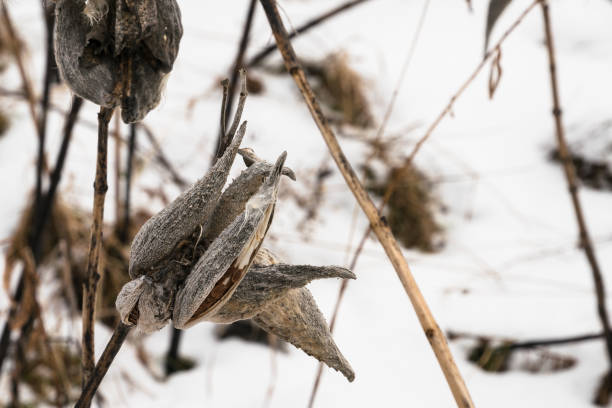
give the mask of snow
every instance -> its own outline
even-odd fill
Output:
[[[525,339],[599,332],[590,270],[582,252],[577,247],[577,228],[561,168],[547,161],[548,149],[554,146],[551,96],[540,12],[536,7],[502,46],[503,77],[492,102],[487,95],[488,66],[468,89],[417,156],[417,165],[437,182],[436,194],[449,210],[439,218],[445,228],[445,249],[433,255],[404,251],[416,279],[442,329]],[[326,368],[315,406],[379,406],[450,407],[455,404],[401,284],[378,243],[369,239],[355,270],[358,280],[349,284],[333,337],[357,373],[355,382],[349,383],[339,374]],[[133,339],[120,353],[100,388],[108,406],[187,407],[306,406],[318,362],[290,346],[287,355],[237,340],[215,341],[212,324],[199,324],[185,333],[182,353],[198,361],[196,369],[173,376],[166,382],[157,381],[137,360]],[[187,180],[195,180],[207,169],[216,136],[220,98],[218,83],[232,64],[248,1],[210,2],[183,0],[181,4],[185,33],[180,53],[160,107],[144,120],[158,136],[168,157]],[[440,0],[431,2],[420,39],[387,128],[389,136],[415,124],[417,129],[407,133],[395,159],[403,158],[481,59],[487,1],[474,0],[474,13],[469,13],[463,0]],[[612,4],[606,0],[556,0],[550,2],[557,52],[562,106],[570,144],[609,118],[612,20]],[[424,3],[423,1],[378,0],[361,5],[294,41],[300,56],[316,58],[341,49],[347,52],[352,66],[364,76],[375,116],[381,118],[391,97]],[[449,344],[477,407],[554,406],[587,408],[607,363],[602,341],[554,348],[556,352],[577,358],[578,364],[569,370],[546,374],[511,371],[501,374],[485,373],[467,361],[464,341]],[[291,79],[256,71],[252,73],[264,79],[265,93],[248,97],[243,117],[249,121],[244,144],[271,162],[285,149],[289,151],[286,164],[295,170],[299,179],[291,186],[298,191],[329,154]],[[361,213],[355,218],[355,201],[335,167],[317,218],[304,233],[296,228],[305,214],[290,198],[281,195],[267,243],[290,262],[346,265],[368,222]],[[0,184],[4,192],[0,212],[0,239],[9,236],[32,189],[36,141],[26,105],[4,98],[14,118],[10,132],[0,140]],[[95,128],[78,125],[61,189],[63,199],[89,209],[94,170]],[[579,192],[604,274],[612,269],[612,195],[584,188]],[[28,67],[35,84],[41,83],[42,31],[37,2],[8,1],[9,9],[29,48]],[[156,212],[163,204],[146,196],[144,187],[161,188],[172,198],[180,192],[161,177],[157,168],[146,161],[136,180],[135,203]],[[341,1],[285,1],[280,2],[287,25],[294,26]],[[340,282],[328,281],[309,285],[324,315],[332,312]],[[159,366],[171,335],[168,328],[142,339],[154,365]],[[252,53],[273,41],[262,10],[257,10],[250,49]],[[531,1],[514,0],[493,31],[492,45]],[[52,163],[59,144],[62,115],[50,115],[48,157]],[[339,140],[353,165],[364,162],[366,149],[361,141]],[[53,92],[53,102],[67,108],[71,97],[67,89],[57,87]],[[96,328],[96,351],[100,354],[111,333],[102,326]],[[4,87],[19,87],[19,76],[12,68],[3,78]],[[113,185],[107,194],[106,218],[113,219]],[[79,338],[80,326],[77,318],[62,331]],[[88,103],[80,117],[95,120],[96,107]],[[186,110],[194,96],[198,98],[189,115]],[[5,310],[9,300],[2,294],[0,304]],[[0,386],[6,390],[7,376],[3,375]]]

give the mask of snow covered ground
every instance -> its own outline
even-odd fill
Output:
[[[488,67],[468,89],[416,158],[418,166],[436,181],[436,194],[449,210],[439,218],[445,229],[446,248],[432,256],[414,251],[404,252],[441,328],[524,339],[568,335],[599,331],[590,271],[577,243],[577,231],[561,168],[547,161],[547,152],[554,144],[549,81],[540,10],[536,8],[503,45],[503,78],[492,102],[487,95]],[[402,287],[378,243],[369,240],[355,270],[359,280],[350,283],[336,327],[335,340],[357,373],[353,384],[334,371],[325,369],[316,407],[408,406],[419,407],[450,407],[455,404]],[[124,347],[100,389],[110,406],[183,407],[290,407],[307,405],[318,362],[296,349],[274,355],[268,348],[235,340],[216,342],[211,324],[200,324],[185,333],[182,353],[197,360],[198,367],[159,383],[137,362],[133,346]],[[216,137],[220,96],[218,84],[233,60],[248,1],[232,2],[181,0],[185,33],[178,59],[162,103],[145,121],[161,139],[165,152],[186,179],[194,180],[206,170]],[[421,36],[387,129],[393,135],[416,123],[396,157],[401,160],[481,59],[487,1],[473,0],[474,12],[469,14],[464,0],[431,0]],[[612,54],[612,2],[605,0],[551,0],[551,11],[556,43],[564,120],[570,143],[610,118]],[[425,1],[375,0],[357,7],[294,42],[299,56],[316,58],[341,49],[347,52],[352,66],[365,78],[373,111],[379,123],[392,94]],[[577,359],[576,367],[547,375],[519,371],[489,375],[466,361],[466,342],[451,342],[451,348],[477,407],[554,406],[587,408],[607,364],[602,341],[555,348]],[[253,147],[260,156],[272,161],[283,150],[288,150],[287,164],[297,172],[296,191],[329,154],[291,79],[255,71],[265,84],[265,93],[249,97],[243,118],[250,122],[243,146]],[[360,213],[354,222],[355,202],[335,168],[318,216],[306,234],[296,230],[305,213],[289,197],[279,203],[267,244],[292,262],[345,265],[368,223]],[[14,117],[12,128],[0,141],[0,185],[3,191],[0,209],[0,239],[10,235],[34,181],[35,135],[24,103],[4,100]],[[95,129],[78,125],[61,189],[64,198],[90,208],[95,148]],[[583,188],[580,195],[605,276],[612,272],[612,194]],[[8,7],[30,49],[28,65],[35,84],[40,84],[42,61],[42,29],[38,2],[8,1]],[[142,188],[162,186],[171,197],[179,192],[150,165],[137,176],[135,203],[157,211],[163,203],[148,199]],[[294,26],[341,1],[280,1],[287,25]],[[327,281],[310,285],[323,313],[331,314],[340,282]],[[250,48],[252,53],[273,41],[263,13],[258,8]],[[143,340],[156,365],[161,361],[170,335],[167,328]],[[531,1],[515,0],[499,21],[493,35],[493,43]],[[52,159],[58,149],[62,115],[51,114],[48,151]],[[360,141],[340,140],[352,163],[363,163],[366,148]],[[55,88],[53,101],[67,107],[71,96],[67,89]],[[100,353],[111,332],[99,325],[95,341]],[[4,76],[3,86],[16,88],[20,80],[12,69]],[[94,120],[97,108],[89,103],[80,116]],[[80,328],[77,320],[62,334],[78,336]],[[186,111],[192,97],[200,97],[189,116]],[[113,205],[107,205],[106,217],[113,218]],[[114,201],[112,185],[106,203]],[[6,390],[6,375],[0,384]],[[0,305],[8,305],[3,294]]]

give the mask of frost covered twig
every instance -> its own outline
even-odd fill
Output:
[[[425,333],[437,358],[458,406],[464,408],[473,406],[468,390],[454,361],[444,335],[439,328],[423,296],[420,291],[405,259],[384,218],[380,215],[358,178],[343,152],[322,111],[299,63],[277,9],[276,0],[261,0],[279,49],[283,57],[287,69],[293,78],[301,92],[312,115],[330,151],[348,186],[353,193],[369,220],[372,227],[394,267],[410,299]]]
[[[557,70],[554,43],[551,26],[548,1],[542,0],[540,3],[543,16],[548,57],[553,105],[553,113],[558,149],[569,191],[580,235],[580,243],[591,269],[595,290],[598,314],[604,331],[606,348],[610,367],[597,393],[595,401],[598,405],[607,405],[612,389],[612,334],[609,321],[609,316],[606,306],[605,288],[601,270],[595,254],[594,247],[586,223],[578,191],[574,166],[568,150],[562,119],[562,113],[558,88]]]

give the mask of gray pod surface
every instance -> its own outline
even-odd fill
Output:
[[[147,221],[141,228],[132,242],[130,253],[129,272],[132,279],[136,278],[148,271],[170,255],[177,243],[189,236],[197,228],[206,223],[217,205],[218,198],[226,181],[237,151],[246,130],[246,122],[244,122],[239,129],[230,145],[223,155],[203,177],[178,197],[169,205]]]
[[[142,0],[129,3],[123,0],[71,0],[57,0],[54,42],[56,59],[61,76],[74,93],[101,106],[111,108],[121,105],[123,122],[130,123],[142,120],[148,112],[158,106],[167,75],[171,71],[178,53],[179,45],[183,33],[180,10],[175,0]]]

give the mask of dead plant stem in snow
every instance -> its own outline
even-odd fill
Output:
[[[595,288],[598,314],[604,331],[606,348],[610,367],[595,402],[601,405],[607,405],[609,398],[612,373],[612,336],[606,304],[604,284],[601,271],[595,253],[594,247],[586,223],[577,187],[575,169],[569,151],[565,137],[565,133],[562,121],[562,114],[558,86],[556,61],[554,43],[549,12],[549,6],[546,0],[540,2],[543,16],[548,57],[553,105],[553,115],[559,154],[564,171],[579,231],[580,243],[591,269]]]
[[[393,265],[416,312],[418,318],[435,354],[458,406],[462,408],[468,408],[474,406],[467,388],[455,363],[447,343],[414,279],[400,248],[384,218],[380,215],[343,152],[322,111],[299,63],[279,14],[275,0],[260,0],[265,11],[279,49],[285,62],[286,67],[299,88],[314,119],[327,145],[330,152],[350,189],[368,218],[373,229]]]
[[[109,122],[113,113],[113,109],[101,107],[98,117],[99,124],[95,180],[94,185],[93,216],[91,230],[91,235],[86,276],[87,280],[83,292],[82,318],[83,322],[82,333],[82,361],[83,387],[86,383],[94,369],[95,362],[94,351],[94,340],[95,306],[96,292],[100,276],[98,269],[100,253],[102,242],[102,231],[105,196],[108,188],[107,181],[107,150]]]

